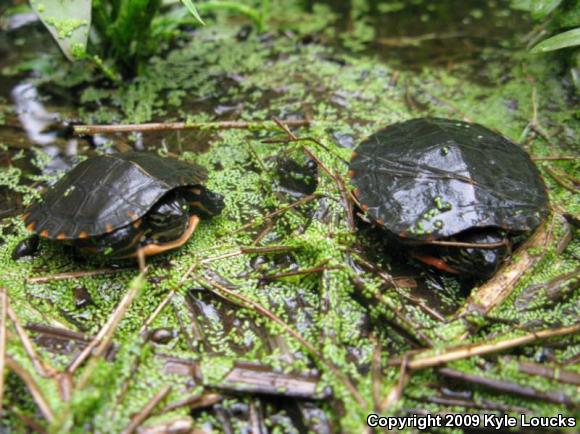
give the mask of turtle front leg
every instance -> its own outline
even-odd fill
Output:
[[[35,234],[21,241],[14,249],[11,256],[13,260],[18,260],[26,256],[33,256],[37,253],[39,246],[39,236]]]
[[[139,255],[148,256],[156,255],[179,247],[186,243],[195,230],[200,220],[197,215],[190,216],[188,226],[181,236],[175,240],[163,243],[152,242],[143,246],[132,256],[139,257]]]

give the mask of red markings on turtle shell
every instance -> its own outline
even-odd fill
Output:
[[[352,159],[356,158],[359,154],[355,151],[353,151],[351,155],[351,159]]]
[[[127,215],[132,218],[133,217],[137,214],[133,211],[129,210],[128,212],[127,210]]]
[[[46,238],[50,235],[49,234],[48,230],[44,230],[38,234],[42,237]]]
[[[31,214],[30,212],[25,214],[24,214],[20,217],[22,221],[26,221],[30,215]]]
[[[82,231],[78,234],[78,238],[83,239],[87,238],[88,236],[87,232],[83,231]]]
[[[58,234],[57,239],[60,240],[65,240],[66,238],[66,237],[65,233],[62,232]]]
[[[35,228],[36,224],[36,222],[32,222],[26,226],[26,229],[31,232],[33,232]]]
[[[107,224],[106,227],[106,232],[109,233],[113,231],[113,226],[111,224]]]

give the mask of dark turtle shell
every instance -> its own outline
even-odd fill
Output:
[[[29,230],[49,239],[70,240],[101,235],[127,225],[140,218],[150,210],[164,194],[176,188],[185,186],[202,184],[207,178],[206,170],[195,164],[144,152],[130,152],[94,157],[83,161],[65,175],[43,195],[42,200],[33,204],[24,216],[24,220]]]
[[[372,135],[361,143],[353,154],[349,172],[355,187],[355,195],[369,216],[392,232],[406,238],[420,239],[437,239],[452,236],[466,230],[481,227],[499,227],[511,232],[531,230],[538,226],[548,213],[548,199],[545,187],[538,170],[525,151],[504,137],[480,125],[459,121],[435,118],[420,118],[392,125]]]

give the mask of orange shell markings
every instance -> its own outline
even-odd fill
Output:
[[[49,236],[49,234],[48,230],[44,230],[38,234],[42,237],[46,237],[45,238]]]
[[[83,231],[82,231],[78,234],[78,238],[83,239],[88,237],[88,236],[87,232]]]
[[[349,170],[347,173],[348,177],[353,178],[355,175],[355,171],[353,170]]]
[[[60,240],[64,240],[66,239],[66,235],[62,232],[58,234],[57,239]]]
[[[356,158],[359,154],[355,151],[353,151],[351,155],[351,159],[352,159]]]
[[[36,225],[36,222],[32,222],[26,226],[26,229],[31,232],[33,232]]]
[[[106,227],[106,232],[109,233],[113,231],[113,226],[111,224],[107,224]]]

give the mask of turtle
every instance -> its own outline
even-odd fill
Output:
[[[509,255],[514,245],[522,241],[534,231],[549,214],[548,193],[539,171],[525,150],[505,137],[479,124],[444,118],[417,118],[387,126],[366,138],[355,149],[349,164],[349,175],[356,201],[372,222],[385,229],[414,258],[445,272],[476,277],[491,277]]]
[[[43,194],[42,198],[28,207],[22,217],[27,229],[35,235],[17,244],[12,255],[13,259],[34,254],[38,247],[39,238],[72,246],[76,253],[108,259],[124,259],[140,255],[151,256],[182,246],[191,236],[201,218],[219,215],[224,206],[223,197],[208,190],[203,184],[207,178],[207,170],[196,164],[147,152],[129,152],[94,156],[76,165]]]

